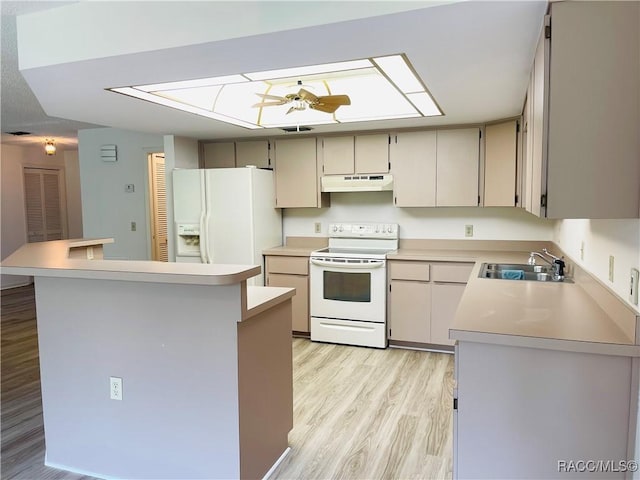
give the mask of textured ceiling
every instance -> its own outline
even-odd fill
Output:
[[[0,6],[2,15],[0,28],[1,44],[1,58],[0,93],[1,107],[0,114],[1,142],[9,144],[44,144],[45,138],[53,138],[59,146],[74,148],[77,144],[77,130],[84,128],[95,128],[95,124],[86,123],[52,117],[46,114],[37,99],[19,71],[16,28],[16,15],[25,14],[58,7],[67,4],[77,2],[55,2],[1,1]],[[5,133],[13,131],[26,131],[32,134],[21,136],[15,136]]]

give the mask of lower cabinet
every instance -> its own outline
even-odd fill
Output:
[[[472,263],[406,261],[389,261],[389,339],[393,341],[408,342],[451,346],[455,343],[448,338],[448,331],[452,322],[473,266]]]
[[[276,287],[287,287],[296,289],[296,294],[292,299],[292,332],[296,333],[307,334],[310,332],[309,321],[310,316],[309,311],[309,278],[308,274],[309,268],[309,259],[305,257],[281,256],[266,256],[266,285]]]
[[[390,280],[390,292],[389,311],[390,315],[389,328],[389,339],[425,343],[431,343],[430,320],[431,286],[428,282],[399,280]]]
[[[627,460],[633,458],[638,397],[632,357],[603,354],[551,350],[534,347],[530,348],[482,343],[479,339],[472,341],[459,341],[456,347],[454,406],[454,446],[453,479],[534,478],[538,479],[583,478],[599,479],[632,478]]]
[[[453,283],[434,283],[431,287],[432,290],[431,295],[432,299],[431,304],[431,343],[443,345],[454,345],[455,341],[449,339],[449,329],[467,284]]]

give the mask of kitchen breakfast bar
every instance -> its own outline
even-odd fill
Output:
[[[263,478],[288,450],[288,433],[293,425],[291,338],[291,300],[295,289],[272,287],[248,287],[245,280],[260,273],[260,266],[187,264],[144,261],[103,260],[102,247],[112,239],[65,240],[25,245],[2,262],[2,273],[33,276],[35,283],[38,333],[47,466],[103,478]]]

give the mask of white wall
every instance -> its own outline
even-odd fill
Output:
[[[178,137],[171,135],[165,135],[164,140],[166,187],[167,211],[168,257],[170,261],[175,261],[175,249],[174,234],[175,236],[173,205],[173,184],[172,171],[176,168],[198,168],[198,144],[197,140],[183,137]]]
[[[283,226],[285,236],[326,236],[328,232],[328,224],[334,222],[387,222],[400,224],[400,238],[453,239],[464,239],[465,225],[471,224],[474,228],[473,239],[542,240],[551,240],[553,236],[553,221],[540,219],[519,209],[512,208],[399,208],[392,204],[392,192],[355,192],[351,193],[331,193],[331,208],[315,209],[284,209]],[[314,222],[322,222],[322,234],[314,234]]]
[[[625,301],[639,312],[638,306],[629,302],[630,268],[640,268],[640,220],[636,219],[604,220],[574,219],[557,221],[554,234],[554,240],[570,257],[614,291]],[[610,282],[608,276],[610,255],[614,255],[614,281]],[[582,261],[580,251],[582,242],[584,242],[584,258]]]
[[[27,241],[25,211],[23,172],[23,166],[46,167],[54,167],[60,169],[65,178],[64,188],[66,192],[66,207],[68,230],[68,237],[78,236],[82,236],[82,229],[79,179],[77,175],[78,167],[77,156],[74,151],[64,151],[59,147],[56,155],[50,156],[45,155],[43,145],[22,146],[2,144],[1,149],[0,203],[1,207],[1,259],[5,258]],[[1,289],[29,283],[31,278],[22,276],[2,275],[0,281]]]
[[[164,152],[163,137],[158,135],[135,132],[109,128],[84,129],[78,132],[78,137],[84,236],[88,238],[103,237],[115,238],[115,244],[105,245],[105,258],[115,259],[148,260],[151,254],[148,199],[148,153]],[[100,157],[101,145],[117,145],[118,162],[103,162]],[[135,193],[125,193],[126,184],[134,184]],[[131,222],[136,222],[136,231],[131,231]]]
[[[82,213],[81,185],[80,180],[79,156],[77,150],[63,152],[64,158],[65,171],[68,226],[68,238],[83,238]]]

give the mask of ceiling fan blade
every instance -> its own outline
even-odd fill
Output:
[[[303,89],[299,89],[298,96],[302,99],[310,103],[314,103],[318,101],[318,97],[312,93],[307,90]]]
[[[350,98],[346,95],[331,95],[329,96],[324,96],[318,97],[315,103],[310,104],[310,108],[327,113],[334,113],[340,106],[345,105],[351,105]]]
[[[324,96],[318,97],[317,101],[319,104],[330,105],[328,104],[341,106],[342,105],[351,105],[350,99],[348,95],[330,95],[328,96]]]
[[[262,102],[252,105],[252,107],[256,108],[260,107],[275,106],[283,105],[289,102],[285,101],[278,101],[276,102]]]
[[[333,113],[341,106],[337,104],[331,105],[320,104],[318,103],[316,104],[311,104],[310,103],[309,108],[327,113]]]

